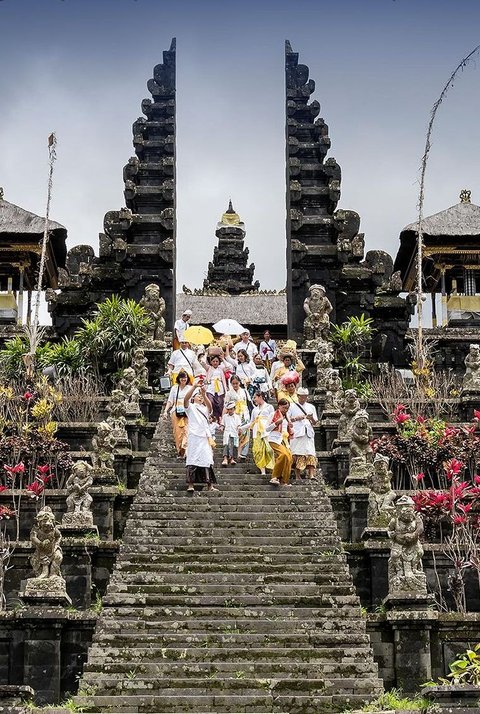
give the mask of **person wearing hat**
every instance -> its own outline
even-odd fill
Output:
[[[288,411],[288,416],[293,427],[293,434],[290,443],[296,479],[299,480],[302,472],[306,471],[308,480],[315,480],[316,476],[317,458],[316,457],[313,426],[317,423],[318,418],[315,406],[307,402],[309,392],[307,388],[299,387],[297,391],[298,402],[291,402]]]
[[[235,345],[235,349],[238,354],[238,350],[242,349],[246,351],[250,360],[253,359],[253,356],[258,353],[258,349],[256,345],[251,338],[250,331],[246,329],[242,332],[240,336],[240,340]]]
[[[174,350],[178,349],[180,345],[184,338],[184,331],[188,328],[190,319],[192,315],[192,311],[188,309],[182,313],[181,318],[175,321],[174,325],[173,346]]]
[[[279,354],[281,361],[272,376],[272,383],[276,393],[277,399],[284,398],[287,396],[284,392],[283,385],[288,375],[294,377],[297,384],[299,384],[301,373],[306,367],[297,355],[296,350],[290,348],[286,350],[286,344]],[[293,375],[288,374],[293,372]]]
[[[229,464],[237,464],[236,460],[238,451],[239,437],[239,429],[242,423],[240,415],[235,412],[236,403],[231,401],[226,404],[222,418],[223,432],[223,456],[222,467],[225,467]]]

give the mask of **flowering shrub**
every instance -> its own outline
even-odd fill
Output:
[[[478,429],[478,417],[468,426],[455,427],[436,417],[426,418],[420,415],[414,418],[403,404],[398,404],[391,415],[392,421],[396,426],[396,433],[385,435],[373,441],[372,446],[373,450],[391,459],[394,476],[394,488],[401,489],[418,488],[447,488],[449,484],[449,470],[444,468],[447,462],[454,464],[455,460],[460,461],[467,477],[472,483],[480,458],[480,433]]]

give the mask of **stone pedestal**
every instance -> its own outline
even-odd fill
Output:
[[[340,487],[344,485],[349,472],[349,441],[338,441],[338,439],[332,452],[334,460],[337,462],[337,471],[338,475],[337,480],[337,487]]]
[[[98,467],[93,469],[93,474],[94,484],[99,485],[109,485],[117,483],[117,478],[115,470],[113,468],[103,467]]]
[[[351,539],[352,542],[358,542],[362,539],[362,535],[365,529],[365,525],[367,516],[367,510],[369,489],[365,487],[353,486],[348,486],[345,491],[350,505]]]
[[[362,540],[367,541],[371,540],[374,541],[383,540],[388,541],[388,529],[385,527],[366,527],[363,531],[361,537]]]
[[[417,691],[419,686],[432,678],[431,629],[438,617],[438,612],[424,607],[432,603],[431,596],[425,596],[424,601],[416,599],[412,596],[409,600],[406,595],[404,601],[407,609],[401,609],[401,599],[388,596],[384,601],[387,607],[395,608],[387,612],[386,618],[393,630],[394,636],[396,681],[396,686],[400,688],[407,693]]]
[[[480,687],[471,685],[436,685],[438,686],[427,687],[421,690],[422,696],[432,702],[441,711],[451,712],[453,714],[472,714],[479,711],[480,693]]]
[[[25,604],[34,605],[40,605],[48,607],[56,606],[63,607],[71,605],[71,600],[66,591],[66,583],[62,576],[52,576],[47,578],[30,578],[26,580],[24,590],[20,593],[20,597]]]
[[[345,479],[345,486],[360,486],[367,487],[368,485],[372,470],[372,462],[366,462],[363,457],[352,457],[354,458],[349,458],[348,473]]]

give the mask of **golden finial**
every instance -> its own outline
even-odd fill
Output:
[[[471,191],[466,189],[463,189],[460,193],[460,201],[463,203],[471,203]]]
[[[223,214],[221,219],[221,223],[228,225],[240,225],[240,217],[235,211],[233,207],[231,199],[230,198],[229,203],[227,211]]]

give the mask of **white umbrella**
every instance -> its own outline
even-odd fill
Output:
[[[231,335],[239,335],[246,330],[240,323],[233,319],[224,318],[226,319],[222,319],[213,325],[214,330],[220,334]]]

